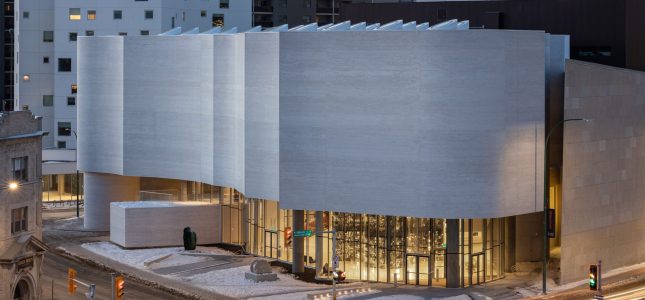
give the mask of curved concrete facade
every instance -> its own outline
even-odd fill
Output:
[[[85,229],[103,231],[108,231],[110,228],[110,202],[135,201],[139,199],[139,194],[140,186],[138,177],[122,176],[89,172],[84,173],[85,186],[84,223]]]
[[[181,179],[235,188],[250,198],[279,200],[281,208],[304,209],[439,218],[493,218],[541,211],[545,78],[546,33],[535,31],[474,30],[470,31],[368,32],[284,32],[213,35],[99,37],[79,38],[79,169],[86,172]]]

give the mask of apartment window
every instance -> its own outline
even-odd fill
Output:
[[[303,7],[306,8],[310,8],[311,6],[311,0],[303,0]]]
[[[72,67],[72,63],[71,58],[59,58],[58,61],[58,71],[61,72],[71,72]]]
[[[43,106],[48,107],[54,106],[53,105],[53,95],[43,95]]]
[[[281,15],[280,18],[281,22],[280,20],[280,24],[287,24],[288,22],[287,15]]]
[[[185,10],[182,14],[182,21],[184,21],[185,23],[186,19],[186,13]]]
[[[220,8],[229,8],[229,0],[220,0]]]
[[[52,31],[43,31],[43,42],[53,42],[54,40],[54,32]]]
[[[76,105],[76,98],[74,97],[67,97],[67,104],[68,106],[72,106]]]
[[[72,84],[71,87],[71,94],[76,94],[77,92],[77,84]]]
[[[65,149],[66,147],[66,141],[58,141],[57,144],[57,148],[61,149]]]
[[[12,158],[12,169],[13,179],[19,181],[24,181],[22,182],[28,181],[28,174],[27,170],[28,166],[28,157],[26,156],[22,156],[24,157]]]
[[[96,11],[94,10],[88,10],[87,13],[87,19],[90,20],[96,20]]]
[[[201,10],[200,13],[201,18],[202,17],[206,17],[207,13],[206,10]]]
[[[144,18],[147,19],[153,19],[154,17],[154,11],[152,10],[145,10],[144,14]]]
[[[279,6],[283,8],[286,8],[287,6],[287,0],[280,0]]]
[[[71,136],[71,122],[58,122],[58,135],[61,136]]]
[[[30,15],[28,11],[23,11],[23,19],[28,19]]]
[[[69,20],[81,20],[81,12],[80,8],[70,8],[69,11]]]
[[[122,19],[122,11],[120,10],[114,10],[113,13],[113,19],[117,20],[118,18],[118,20]]]
[[[44,58],[43,56],[43,62],[44,64],[48,64],[49,62],[49,57],[45,56]]]
[[[447,17],[447,13],[446,9],[443,8],[439,8],[437,12],[437,18],[440,20],[445,20]]]
[[[147,36],[149,35],[149,31],[147,30],[141,30],[140,33],[141,36]]]
[[[302,17],[303,24],[304,23],[306,24],[311,23],[311,16],[306,15]]]
[[[224,27],[224,15],[222,14],[213,14],[212,17],[212,26],[215,27]]]
[[[14,234],[22,232],[27,231],[27,227],[28,221],[27,216],[28,218],[28,207],[20,207],[22,208],[12,209],[11,212],[11,233]]]
[[[127,32],[119,32],[118,35],[121,36],[127,36]]]
[[[92,30],[86,30],[85,33],[86,36],[94,36],[94,31]]]
[[[78,33],[74,32],[70,32],[69,35],[69,41],[76,42],[74,41],[78,41],[77,40]]]

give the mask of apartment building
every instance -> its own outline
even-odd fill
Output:
[[[195,28],[206,30],[218,26],[227,29],[247,30],[251,25],[251,3],[246,1],[216,0],[209,1],[197,0],[113,0],[109,1],[95,0],[24,0],[16,3],[15,12],[15,55],[18,59],[13,66],[16,74],[14,91],[16,108],[28,108],[35,114],[42,117],[43,130],[50,133],[43,140],[44,200],[74,200],[76,191],[75,184],[83,185],[76,177],[75,153],[77,138],[84,138],[76,134],[77,93],[80,88],[77,84],[77,41],[79,36],[130,36],[155,35],[179,26],[185,31]]]
[[[338,20],[340,5],[342,0],[253,0],[253,26],[272,27],[287,24],[293,27],[310,23],[315,22],[322,25],[332,23]]]

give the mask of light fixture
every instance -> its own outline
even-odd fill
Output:
[[[30,79],[30,75],[25,74],[24,76],[23,74],[23,81],[29,81]]]
[[[9,189],[12,190],[16,190],[18,187],[19,186],[17,182],[10,182],[8,186]]]

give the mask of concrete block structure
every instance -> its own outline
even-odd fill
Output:
[[[601,259],[603,272],[629,265],[645,262],[645,117],[645,73],[578,61],[568,61],[566,65],[564,118],[587,118],[592,120],[583,126],[578,124],[566,125],[564,132],[563,188],[562,211],[561,282],[566,283],[585,279],[590,264],[594,264]]]
[[[109,210],[99,209],[117,200],[101,189],[128,179],[129,201],[162,195],[167,199],[200,201],[218,205],[220,213],[211,217],[221,219],[221,242],[243,245],[250,253],[291,262],[295,273],[311,268],[321,277],[329,276],[332,255],[330,233],[302,237],[302,230],[337,231],[340,266],[351,279],[385,282],[454,287],[475,285],[503,277],[506,269],[515,264],[516,240],[534,242],[534,226],[516,227],[542,212],[545,106],[552,75],[561,78],[568,39],[536,31],[468,30],[467,21],[452,20],[436,25],[396,22],[388,24],[342,23],[321,27],[314,23],[289,29],[287,25],[263,30],[259,26],[243,33],[182,33],[179,29],[160,36],[80,37],[78,42],[79,106],[79,168],[97,180],[86,184],[86,229],[104,229],[113,226]],[[538,256],[516,256],[529,261],[542,258]]]
[[[130,248],[177,246],[183,245],[183,227],[190,227],[197,235],[197,244],[213,244],[221,242],[219,218],[220,209],[219,205],[200,202],[141,201],[135,202],[113,202],[110,206],[110,240],[123,247]]]

